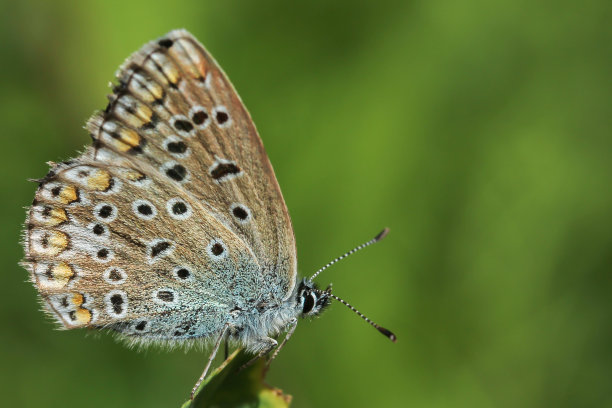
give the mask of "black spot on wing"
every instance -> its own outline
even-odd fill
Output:
[[[240,173],[240,168],[236,164],[232,163],[218,163],[210,170],[210,175],[216,180],[221,180],[228,176],[233,175]]]
[[[173,124],[175,128],[176,129],[183,132],[189,132],[193,129],[193,125],[189,121],[181,119],[176,119]]]
[[[169,152],[174,153],[180,154],[185,153],[187,149],[187,145],[183,142],[182,141],[179,141],[175,142],[171,142],[167,143],[166,147]]]
[[[172,179],[179,182],[184,180],[186,175],[187,175],[187,171],[185,167],[184,166],[179,164],[176,164],[171,167],[165,170],[167,176]]]
[[[160,40],[159,39],[158,44],[161,46],[167,49],[173,46],[173,41],[170,39],[165,38]]]
[[[151,252],[150,254],[153,259],[169,249],[171,246],[170,242],[164,241],[160,241],[151,247]]]
[[[165,302],[173,302],[174,300],[174,295],[171,291],[165,290],[161,290],[157,292],[157,298],[162,301]]]
[[[123,310],[123,306],[124,302],[123,296],[119,294],[113,294],[110,298],[110,300],[113,310],[116,314],[120,314]]]

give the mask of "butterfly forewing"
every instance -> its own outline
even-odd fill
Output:
[[[235,233],[238,238],[245,240],[259,262],[263,272],[281,278],[280,292],[287,296],[295,284],[296,267],[294,239],[290,219],[271,166],[252,120],[230,82],[214,60],[197,40],[184,30],[176,30],[157,41],[149,43],[127,60],[118,72],[119,85],[104,116],[93,119],[92,133],[101,135],[98,139],[101,146],[105,145],[100,137],[110,140],[106,146],[115,150],[127,147],[121,138],[105,135],[104,128],[139,126],[136,130],[145,135],[141,144],[126,150],[138,157],[140,149],[151,153],[142,157],[168,178],[169,182],[179,183],[195,197],[203,201],[208,206],[210,213]],[[117,118],[122,118],[120,126],[116,126]],[[134,113],[126,112],[126,105]],[[149,119],[139,123],[139,118]]]
[[[213,59],[188,32],[177,30],[147,45],[126,60],[116,75],[119,81],[105,111],[93,116],[87,125],[95,144],[78,158],[55,166],[41,182],[28,217],[25,262],[47,305],[65,327],[109,326],[125,333],[157,339],[205,337],[223,327],[224,317],[237,301],[243,306],[282,301],[288,297],[296,282],[295,242],[289,217],[273,171],[252,121],[232,85]]]

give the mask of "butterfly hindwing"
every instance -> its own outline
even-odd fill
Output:
[[[178,326],[185,327],[185,320],[189,321],[196,336],[204,336],[218,327],[209,322],[216,319],[222,325],[222,315],[230,310],[231,294],[227,292],[228,279],[244,279],[244,273],[257,268],[244,243],[238,240],[212,217],[207,217],[205,210],[174,185],[161,182],[154,176],[146,176],[137,170],[105,165],[82,157],[72,164],[59,164],[41,184],[30,212],[26,237],[27,266],[48,308],[65,327],[120,325],[122,332],[132,330],[134,335],[156,337],[162,332],[175,338]],[[228,265],[241,265],[241,270],[212,280],[210,275],[228,269]],[[142,327],[143,321],[148,330],[135,331],[136,326]],[[155,199],[150,196],[150,191],[155,191]],[[193,242],[201,242],[200,250]]]

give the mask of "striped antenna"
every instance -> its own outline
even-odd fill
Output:
[[[312,281],[323,271],[331,266],[337,262],[355,253],[356,252],[382,240],[388,233],[390,229],[386,228],[371,240],[356,247],[337,258],[333,260],[321,268],[312,275],[308,280]]]
[[[369,324],[375,328],[381,333],[391,340],[391,341],[395,343],[397,339],[394,333],[387,329],[379,325],[372,321],[367,317],[347,302],[337,296],[332,294],[328,291],[324,292],[329,296],[340,302],[346,306],[358,315]]]

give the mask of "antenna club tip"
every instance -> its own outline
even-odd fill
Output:
[[[385,228],[375,237],[375,241],[377,242],[385,238],[389,232],[389,228]]]
[[[394,333],[393,333],[389,330],[379,326],[375,328],[380,332],[388,338],[393,342],[396,343],[397,339],[397,338]]]

